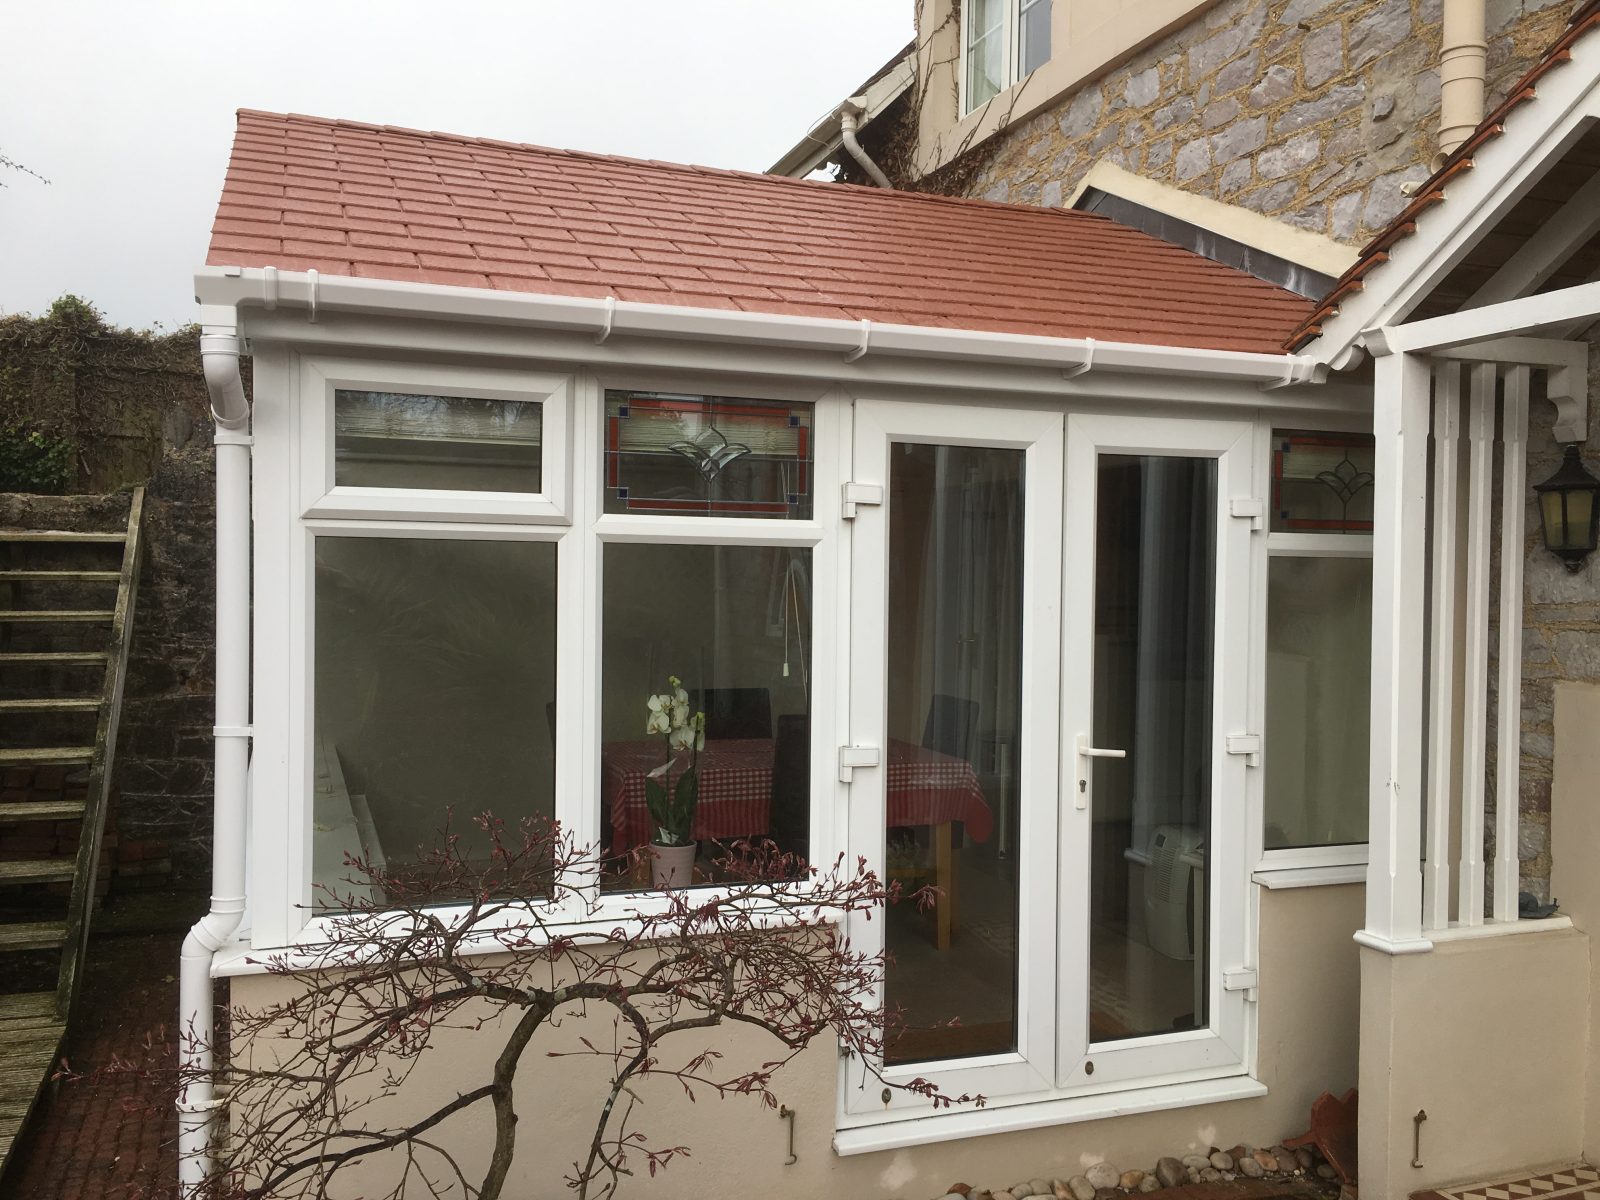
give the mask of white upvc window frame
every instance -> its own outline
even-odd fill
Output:
[[[537,522],[564,524],[571,520],[571,447],[567,431],[574,383],[572,374],[475,366],[455,368],[438,365],[320,355],[303,357],[300,364],[300,399],[306,410],[300,440],[302,515],[315,518],[504,523]],[[541,410],[541,490],[535,493],[343,486],[335,483],[334,441],[335,393],[339,390],[406,393],[538,404]]]
[[[1268,889],[1347,884],[1364,880],[1364,869],[1369,857],[1369,842],[1275,849],[1265,847],[1266,795],[1266,770],[1260,771],[1250,831],[1254,849],[1252,879]],[[1270,531],[1271,511],[1262,518],[1268,529],[1260,546],[1259,605],[1260,619],[1252,635],[1253,695],[1253,728],[1263,728],[1266,706],[1272,702],[1267,687],[1268,591],[1271,559],[1283,557],[1316,558],[1372,558],[1374,538],[1370,534]],[[1259,495],[1265,497],[1270,510],[1272,460],[1276,429],[1289,428],[1345,433],[1371,433],[1370,425],[1337,416],[1306,415],[1289,418],[1279,415],[1257,428]],[[1353,798],[1354,803],[1365,806],[1368,798],[1363,794]],[[1352,648],[1358,654],[1370,653],[1370,646]]]
[[[252,814],[252,862],[274,866],[251,873],[252,942],[260,948],[317,944],[330,932],[329,917],[312,913],[312,811],[314,760],[315,547],[317,538],[360,537],[553,542],[557,548],[556,662],[555,817],[582,844],[601,844],[599,694],[603,547],[615,543],[804,546],[812,553],[811,689],[813,697],[835,694],[848,664],[841,638],[842,609],[832,598],[849,593],[841,560],[841,464],[848,463],[849,397],[833,385],[675,371],[560,371],[538,363],[524,370],[273,349],[258,364],[258,386],[281,388],[286,401],[256,406],[257,453],[280,469],[256,479],[258,601],[269,587],[282,590],[256,607],[256,709],[284,712],[282,737],[267,723],[252,772],[252,792],[262,795],[268,770],[282,783],[283,802]],[[617,388],[773,399],[813,404],[813,514],[808,520],[603,513],[604,394]],[[535,401],[545,404],[541,492],[533,498],[511,493],[334,487],[332,473],[334,392],[342,388]],[[843,705],[813,706],[810,835],[818,862],[834,858],[844,797],[833,766]],[[666,898],[652,891],[596,892],[598,881],[575,881],[570,899],[543,912],[550,922],[603,925],[665,910]]]
[[[1051,5],[1053,18],[1053,0],[997,0],[1001,7],[1001,22],[993,34],[1001,40],[1001,60],[999,86],[995,96],[1000,96],[1031,72],[1023,72],[1023,18],[1026,11],[1041,3]],[[960,0],[958,83],[960,118],[985,105],[993,97],[974,103],[970,91],[969,60],[972,45],[969,34],[973,30],[974,0]],[[1051,53],[1056,52],[1052,39]]]

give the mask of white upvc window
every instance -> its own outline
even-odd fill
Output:
[[[1261,870],[1298,871],[1315,880],[1318,868],[1329,868],[1326,879],[1343,878],[1335,869],[1365,863],[1367,855],[1373,445],[1370,433],[1276,428],[1271,435],[1265,649],[1264,763]]]
[[[1051,56],[1052,0],[962,0],[962,114],[979,107],[1045,63]]]

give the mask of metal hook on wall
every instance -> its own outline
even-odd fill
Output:
[[[783,1165],[787,1166],[795,1164],[798,1160],[794,1146],[794,1127],[795,1111],[786,1105],[780,1105],[779,1118],[788,1122],[788,1134],[789,1140],[788,1155]]]

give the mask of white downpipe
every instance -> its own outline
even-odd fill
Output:
[[[886,175],[860,145],[857,136],[862,109],[852,102],[847,101],[840,109],[841,143],[849,154],[862,168],[878,187],[892,188],[892,184]]]
[[[249,728],[250,437],[247,431],[249,418],[239,367],[240,340],[232,331],[203,333],[201,341],[205,374],[216,421],[216,594],[214,815],[212,892],[209,911],[189,932],[181,950],[179,992],[179,1055],[186,1082],[178,1098],[180,1195],[193,1197],[211,1172],[214,1117],[220,1105],[213,1084],[213,957],[239,926],[245,909],[245,823]]]
[[[1486,0],[1443,0],[1440,60],[1441,102],[1440,131],[1440,160],[1462,145],[1482,121],[1484,114],[1486,63]]]

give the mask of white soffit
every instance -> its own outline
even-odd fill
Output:
[[[1538,77],[1536,95],[1503,115],[1502,132],[1477,148],[1471,156],[1472,168],[1450,177],[1438,201],[1411,216],[1416,230],[1387,247],[1388,261],[1375,264],[1361,279],[1362,287],[1341,297],[1334,312],[1322,320],[1322,331],[1299,350],[1339,370],[1360,363],[1364,330],[1399,324],[1539,182],[1548,167],[1566,153],[1600,115],[1600,36],[1579,37],[1569,48],[1570,61]]]
[[[1297,228],[1246,209],[1198,195],[1137,175],[1109,162],[1100,161],[1083,178],[1064,207],[1073,208],[1088,188],[1102,191],[1335,279],[1357,261],[1358,250],[1325,236]]]

